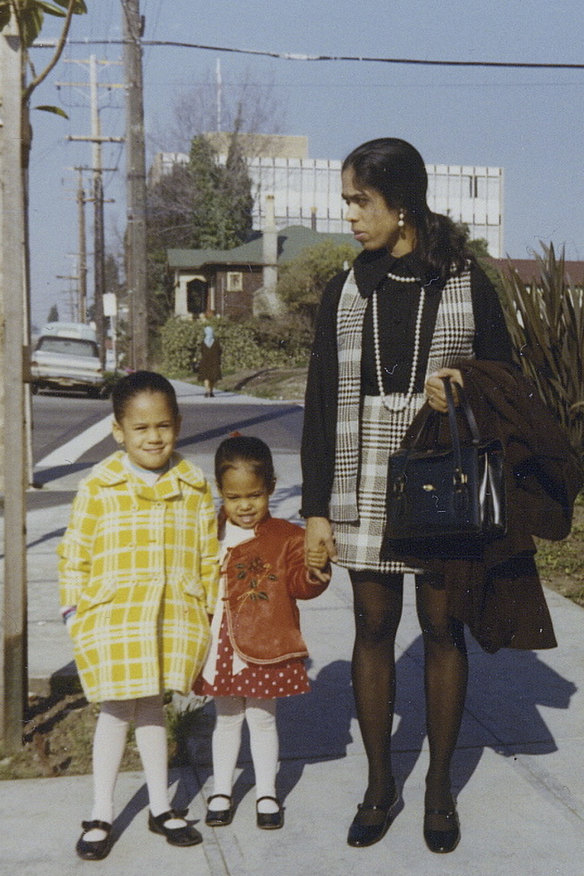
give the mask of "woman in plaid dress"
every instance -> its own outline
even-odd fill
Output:
[[[463,237],[448,218],[431,212],[426,202],[427,176],[422,156],[408,143],[392,137],[363,143],[346,158],[342,171],[343,197],[354,236],[363,248],[351,270],[333,278],[322,297],[307,385],[302,451],[303,473],[303,516],[307,518],[306,543],[310,551],[324,544],[331,559],[348,568],[353,588],[356,629],[352,673],[357,712],[369,764],[368,787],[349,830],[348,844],[364,847],[380,840],[391,822],[399,797],[392,770],[390,745],[395,693],[395,637],[402,610],[403,572],[410,571],[401,563],[379,559],[384,528],[388,455],[398,449],[408,427],[426,399],[436,411],[447,411],[442,375],[462,385],[461,371],[452,367],[457,360],[471,358],[511,361],[511,345],[494,288],[466,250]],[[422,573],[416,575],[416,601],[425,647],[425,684],[430,762],[426,778],[424,837],[432,852],[452,852],[461,834],[451,789],[450,766],[460,726],[467,682],[467,657],[462,624],[449,615],[443,579]]]
[[[76,663],[86,699],[102,703],[93,746],[94,802],[91,820],[83,823],[83,831],[75,850],[85,860],[103,859],[110,851],[114,788],[130,721],[134,726],[149,793],[149,829],[166,837],[169,844],[185,846],[201,842],[201,835],[183,819],[186,813],[172,810],[168,800],[166,732],[162,696],[167,689],[187,693],[206,656],[210,635],[209,616],[214,612],[218,585],[218,547],[214,506],[209,485],[200,470],[174,452],[181,422],[174,388],[162,375],[140,370],[118,381],[113,392],[113,436],[124,448],[97,465],[80,486],[65,536],[59,547],[60,596],[63,616],[73,640]]]

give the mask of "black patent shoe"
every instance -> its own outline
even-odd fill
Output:
[[[191,825],[185,824],[179,827],[171,828],[165,826],[166,822],[175,819],[183,819],[186,812],[173,810],[170,810],[155,817],[149,811],[148,824],[149,830],[155,833],[165,836],[168,843],[175,846],[190,846],[198,844],[202,842],[202,835]]]
[[[82,821],[83,832],[76,845],[76,851],[79,857],[85,860],[103,860],[109,853],[112,846],[111,832],[112,824],[100,820]],[[96,829],[103,830],[106,834],[105,838],[95,841],[88,841],[84,839],[85,835],[89,832]]]
[[[205,823],[209,826],[216,827],[229,825],[233,821],[234,809],[232,798],[231,796],[223,794],[214,794],[208,798],[207,802],[208,804],[214,799],[222,797],[228,800],[229,804],[228,808],[221,810],[208,809],[206,814]]]
[[[348,831],[347,843],[353,847],[364,847],[372,845],[381,840],[389,828],[395,815],[399,799],[399,795],[396,789],[394,799],[386,805],[362,803],[358,805],[358,810]],[[369,824],[363,821],[361,813],[374,812],[380,814],[377,823]]]
[[[455,807],[449,810],[427,809],[425,813],[424,826],[424,839],[430,851],[441,854],[453,852],[460,840],[460,826],[458,817]],[[445,830],[436,830],[428,827],[428,819],[433,816],[440,816],[446,820],[451,826]]]
[[[284,823],[284,810],[280,802],[277,798],[270,796],[262,796],[256,802],[256,821],[258,829],[271,830],[282,828]],[[271,813],[261,813],[257,811],[257,804],[262,800],[270,800],[276,803],[279,807],[277,812]]]

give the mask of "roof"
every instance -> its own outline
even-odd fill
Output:
[[[207,249],[167,249],[167,261],[170,268],[177,269],[199,268],[210,264],[231,266],[240,265],[263,267],[262,232],[256,232],[254,238],[238,247],[229,250]],[[303,251],[310,247],[329,241],[337,245],[351,243],[358,252],[361,248],[351,234],[318,232],[303,226],[295,225],[284,228],[278,232],[278,262],[282,263],[295,258]]]
[[[516,259],[508,258],[504,259],[490,258],[487,260],[502,273],[507,274],[512,270],[517,272],[522,282],[528,284],[539,278],[540,274],[540,263],[535,259]],[[565,260],[564,267],[565,274],[571,284],[577,286],[584,286],[584,261],[571,261]]]

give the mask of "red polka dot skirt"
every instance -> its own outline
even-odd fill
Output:
[[[193,687],[195,694],[210,696],[239,696],[266,699],[285,697],[309,692],[310,686],[303,659],[293,658],[280,663],[267,665],[249,664],[236,675],[231,674],[233,651],[228,632],[227,621],[225,615],[222,620],[219,637],[215,678],[212,685],[199,676]]]

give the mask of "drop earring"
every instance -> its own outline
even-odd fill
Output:
[[[402,229],[405,227],[405,213],[403,209],[404,208],[400,208],[398,216],[398,223],[397,223],[399,228]]]

